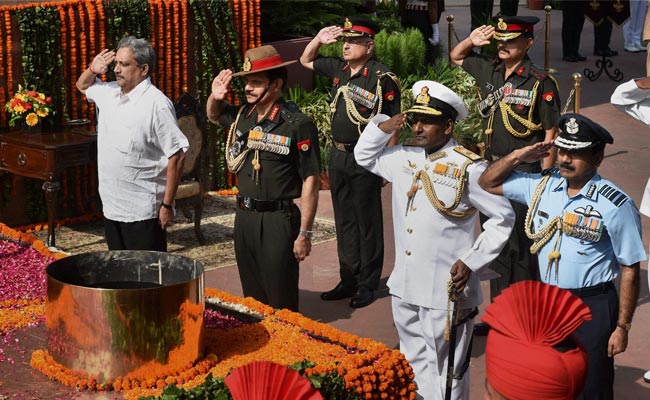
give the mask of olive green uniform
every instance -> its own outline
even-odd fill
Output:
[[[334,100],[331,130],[335,146],[330,154],[329,169],[330,188],[331,192],[337,233],[337,242],[341,281],[345,287],[353,288],[362,286],[372,290],[377,290],[380,280],[384,254],[383,227],[381,197],[381,178],[358,165],[355,160],[353,150],[365,124],[355,124],[350,118],[347,106],[351,105],[362,118],[366,119],[372,115],[380,112],[391,116],[400,112],[400,90],[398,84],[388,74],[388,68],[374,60],[370,60],[352,77],[347,62],[339,58],[331,57],[317,57],[313,64],[315,71],[332,79],[331,95]],[[353,97],[348,102],[338,89],[346,87]],[[376,87],[380,81],[380,90]]]
[[[494,57],[488,58],[473,54],[463,60],[462,67],[477,80],[481,94],[481,103],[478,109],[484,117],[483,122],[486,146],[486,159],[491,160],[502,157],[515,150],[545,140],[545,130],[555,127],[560,116],[560,100],[556,83],[548,74],[533,65],[529,57],[525,56],[521,63],[509,77],[505,80],[505,66],[501,60]],[[491,297],[493,298],[512,283],[529,279],[539,279],[538,259],[529,252],[532,241],[525,235],[524,224],[527,206],[511,201],[516,216],[515,226],[505,247],[499,256],[489,267],[502,276],[491,281]],[[522,163],[517,169],[527,172],[541,172],[540,161],[530,164]]]
[[[235,252],[244,296],[250,296],[275,308],[286,308],[298,311],[298,288],[299,266],[293,252],[293,245],[299,233],[301,214],[293,199],[301,197],[303,179],[320,174],[321,168],[317,127],[293,103],[277,102],[263,121],[257,122],[258,115],[253,106],[247,105],[240,107],[228,105],[219,118],[220,126],[231,127],[240,111],[237,125],[231,131],[239,148],[233,151],[238,155],[248,151],[237,173],[239,193],[234,230]],[[257,171],[254,167],[254,163],[261,166]]]

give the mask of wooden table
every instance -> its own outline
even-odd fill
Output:
[[[96,136],[80,128],[74,130],[66,130],[50,133],[38,133],[14,132],[0,135],[0,169],[21,176],[38,179],[45,181],[42,186],[45,196],[48,213],[48,232],[46,245],[55,247],[56,201],[62,173],[67,167],[87,165],[97,158]]]

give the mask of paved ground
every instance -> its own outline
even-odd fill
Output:
[[[321,292],[332,288],[338,281],[338,264],[335,241],[315,245],[312,255],[301,265],[301,310],[307,316],[364,337],[370,337],[396,348],[398,341],[392,321],[388,293],[384,286],[377,301],[364,309],[356,310],[349,308],[346,301],[323,302],[318,298]],[[609,97],[617,84],[604,76],[593,82],[582,80],[582,113],[594,119],[610,130],[615,139],[615,144],[607,148],[605,161],[600,172],[623,188],[638,205],[650,170],[650,133],[648,127],[619,112],[609,104]],[[647,269],[644,264],[642,274],[642,289],[631,333],[628,351],[616,358],[616,399],[650,399],[650,385],[643,382],[642,375],[650,366],[650,359],[646,353],[650,347],[650,299],[647,282]],[[595,65],[596,58],[592,56],[593,30],[589,22],[585,24],[580,52],[589,58],[586,62],[571,64],[561,62],[560,34],[561,12],[552,11],[550,66],[556,69],[564,104],[572,85],[571,74],[575,72],[584,73],[585,68],[597,69]],[[645,55],[622,52],[622,29],[614,29],[611,47],[622,54],[612,59],[615,64],[611,69],[619,68],[627,80],[645,74]],[[484,376],[484,338],[477,338],[473,353],[471,371],[471,399],[482,399]],[[206,285],[241,295],[241,289],[236,267],[227,267],[208,272]],[[390,218],[390,193],[384,190],[384,212],[386,251],[382,285],[391,271],[394,257],[392,224]],[[469,7],[450,5],[443,16],[454,15],[456,28],[461,39],[469,34]],[[3,379],[6,388],[36,386],[53,389],[57,384],[39,381],[38,373],[32,372],[22,376],[33,382],[11,383],[11,379]],[[333,219],[329,192],[323,191],[320,196],[319,217]],[[544,32],[536,34],[538,43],[532,51],[532,57],[540,65],[544,64]],[[0,363],[0,376],[14,375],[18,381],[22,377],[11,371],[15,367]],[[545,18],[544,11],[529,11],[522,0],[519,15],[532,14]],[[644,217],[644,241],[647,245],[650,221]],[[98,395],[84,395],[83,398],[114,397]],[[446,37],[447,29],[444,25],[441,36]],[[452,0],[453,4],[466,3]]]

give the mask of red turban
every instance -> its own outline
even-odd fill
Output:
[[[565,400],[574,399],[581,391],[584,384],[587,365],[587,352],[579,346],[563,352],[553,347],[566,339],[586,320],[591,320],[591,312],[582,300],[563,289],[536,281],[523,281],[512,285],[495,298],[493,304],[488,306],[482,320],[491,327],[487,340],[486,351],[486,371],[488,383],[500,394],[510,400]]]

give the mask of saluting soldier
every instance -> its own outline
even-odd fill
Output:
[[[400,339],[400,348],[413,368],[420,399],[443,399],[446,387],[447,363],[450,346],[456,347],[453,371],[452,399],[469,398],[468,348],[472,337],[473,319],[482,300],[479,278],[485,266],[497,256],[507,240],[514,223],[514,213],[508,201],[485,191],[478,186],[477,179],[487,166],[480,156],[460,146],[453,136],[454,122],[464,119],[468,113],[466,105],[458,95],[444,85],[431,81],[418,81],[413,86],[415,105],[405,113],[390,118],[384,114],[374,117],[364,131],[354,152],[358,164],[392,183],[395,266],[388,281],[392,302],[393,317]],[[453,328],[448,325],[450,310],[449,280],[452,280],[452,292],[460,294],[459,319],[455,343],[450,343],[446,335]],[[405,145],[385,147],[392,134],[402,128],[407,114],[411,116],[411,123],[414,135]],[[484,231],[476,236],[477,210],[488,216]]]
[[[321,167],[317,127],[293,103],[285,102],[281,95],[287,80],[287,65],[297,61],[284,62],[274,47],[268,45],[247,50],[242,71],[233,74],[231,70],[222,70],[214,79],[206,108],[210,121],[228,129],[226,159],[229,170],[237,175],[239,192],[234,231],[235,252],[244,296],[250,296],[275,308],[286,308],[297,311],[299,303],[298,283],[300,262],[310,254],[313,222],[317,206]],[[232,77],[243,76],[245,80],[246,105],[241,106],[230,105],[225,100]],[[293,203],[296,198],[301,199],[301,210]]]
[[[578,328],[575,335],[588,352],[588,369],[585,387],[578,399],[613,399],[614,369],[614,356],[626,350],[633,316],[637,303],[640,281],[639,273],[640,262],[647,258],[641,238],[641,225],[639,211],[631,199],[613,183],[601,177],[597,170],[603,160],[605,145],[614,141],[608,131],[593,121],[580,114],[563,114],[559,121],[560,135],[555,141],[542,142],[516,150],[491,165],[479,179],[479,184],[491,193],[504,195],[508,199],[526,204],[530,207],[526,219],[526,234],[535,241],[530,250],[538,255],[542,281],[567,289],[583,300],[591,310],[593,317]],[[526,173],[515,171],[516,165],[544,157],[553,145],[558,148],[558,167],[540,173]],[[620,277],[620,297],[613,281]]]
[[[382,180],[378,177],[357,165],[354,159],[353,151],[361,133],[371,118],[381,112],[391,116],[400,112],[400,87],[396,76],[385,66],[372,59],[375,35],[380,29],[376,23],[358,18],[346,18],[342,26],[324,27],[307,46],[300,59],[302,65],[332,79],[331,130],[334,143],[329,162],[329,176],[336,228],[341,281],[335,288],[321,295],[322,300],[337,300],[351,297],[350,306],[357,308],[366,306],[374,301],[374,291],[378,288],[383,263],[384,251],[381,197]],[[339,37],[343,39],[342,58],[319,56],[318,51],[321,45],[335,43]],[[390,144],[395,144],[398,138],[394,137]]]
[[[461,66],[476,79],[480,89],[479,111],[483,118],[486,159],[493,161],[519,148],[546,140],[553,140],[557,134],[557,121],[560,115],[560,103],[557,84],[551,76],[533,64],[527,53],[533,44],[534,25],[540,20],[536,17],[511,17],[503,16],[498,18],[497,27],[483,26],[476,29],[452,50],[451,57],[454,63]],[[513,202],[517,220],[510,240],[491,268],[502,276],[490,282],[492,299],[513,282],[530,279],[538,279],[538,268],[536,259],[528,250],[532,243],[524,233],[524,217],[528,207]],[[555,162],[555,153],[552,149],[544,160],[520,164],[517,169],[528,172],[539,172],[544,168],[552,167]],[[485,57],[474,53],[472,49],[489,44],[492,38],[498,41],[498,57]]]

